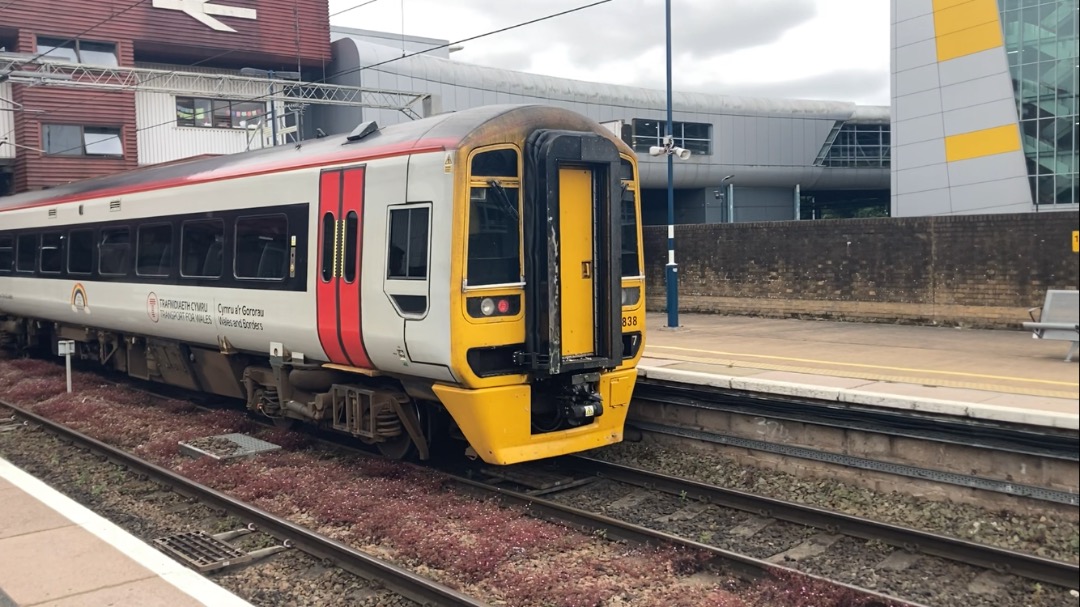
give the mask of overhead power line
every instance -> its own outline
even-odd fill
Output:
[[[336,16],[373,3],[379,0],[369,0],[345,9],[330,14],[329,17],[331,18]]]

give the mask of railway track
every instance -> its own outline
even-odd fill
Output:
[[[484,607],[486,603],[458,592],[450,588],[357,550],[191,480],[38,415],[14,404],[0,400],[0,406],[13,410],[18,418],[42,428],[65,441],[92,452],[134,473],[217,510],[227,513],[282,541],[318,559],[325,560],[346,571],[373,581],[417,603],[458,607]]]

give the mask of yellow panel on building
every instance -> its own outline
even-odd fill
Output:
[[[1021,145],[1018,127],[1014,124],[1000,126],[951,136],[945,138],[946,160],[950,162],[1021,150]]]

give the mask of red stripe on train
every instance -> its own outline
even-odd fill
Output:
[[[347,273],[339,282],[339,325],[341,339],[347,356],[356,367],[371,368],[372,366],[363,344],[362,327],[362,306],[361,301],[363,244],[365,168],[345,169],[342,202],[342,216],[346,221],[346,233],[350,232],[348,227],[350,214],[355,213],[355,226],[356,244],[351,256],[346,262],[354,264],[353,279],[350,284]]]
[[[341,187],[341,171],[326,171],[320,175],[319,210],[317,220],[318,248],[314,251],[316,274],[317,324],[320,343],[330,362],[341,364],[350,364],[344,353],[338,334],[336,281],[331,268],[329,280],[324,280],[325,265],[324,252],[328,245],[332,250],[335,245],[336,221],[339,214]],[[330,214],[331,224],[329,231],[323,221],[327,214]]]

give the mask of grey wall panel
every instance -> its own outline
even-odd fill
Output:
[[[735,186],[735,221],[740,222],[789,220],[794,218],[794,207],[793,190],[781,188],[742,188]]]
[[[932,14],[933,9],[932,0],[899,0],[892,3],[894,14],[893,18],[895,22],[905,21],[913,18]]]
[[[937,139],[901,146],[894,146],[892,153],[892,160],[905,170],[946,162],[944,140]]]
[[[794,119],[789,118],[785,118],[774,122],[779,122],[778,129],[778,140],[769,143],[779,151],[778,164],[782,166],[796,166],[796,151],[794,145],[793,136],[795,131],[794,124]]]
[[[911,44],[934,38],[935,34],[934,23],[932,14],[926,14],[914,17],[896,23],[895,36],[894,45],[899,49]]]
[[[899,122],[933,114],[941,113],[941,92],[937,89],[904,95],[899,90],[894,98],[893,109],[895,120]]]
[[[1027,179],[1027,170],[1023,155],[1018,152],[1013,152],[951,162],[948,167],[950,184],[954,187],[968,185],[995,179],[1004,179],[1018,177]]]
[[[965,108],[976,108],[990,101],[1015,99],[1012,85],[1006,72],[941,87],[942,89],[942,111],[947,111]]]
[[[1008,65],[1004,47],[997,47],[946,61],[940,64],[940,74],[942,86],[946,86],[995,74],[1003,73],[1008,71]]]
[[[945,189],[938,189],[913,193],[899,196],[897,204],[894,210],[894,216],[901,217],[910,217],[949,214],[950,210],[949,192]]]
[[[808,139],[805,135],[805,119],[795,118],[789,123],[790,135],[790,146],[793,156],[792,163],[797,166],[810,166],[815,160],[820,147],[815,148],[813,141]]]
[[[896,74],[896,89],[904,94],[910,94],[938,88],[940,85],[938,77],[938,67],[936,63],[931,64],[903,71]]]
[[[892,140],[894,146],[906,145],[933,139],[942,139],[944,135],[944,128],[941,116],[936,114],[912,119],[897,123],[894,127],[891,134]]]
[[[1030,188],[1026,177],[1013,178],[975,183],[951,188],[950,193],[952,214],[975,214],[1007,212],[1026,212],[1031,210]]]
[[[946,135],[948,136],[1010,124],[1015,124],[1017,120],[1015,101],[1009,98],[946,112],[942,116]]]
[[[897,183],[896,190],[898,194],[902,196],[912,193],[938,189],[944,189],[949,186],[947,168],[944,164],[934,165],[897,171]]]
[[[927,65],[937,65],[937,56],[936,41],[933,39],[923,40],[895,50],[895,66],[892,71],[894,75],[902,71],[911,69]]]
[[[718,161],[722,163],[732,163],[736,157],[733,130],[734,118],[727,115],[719,116],[719,123],[714,127],[715,139],[718,151]]]

